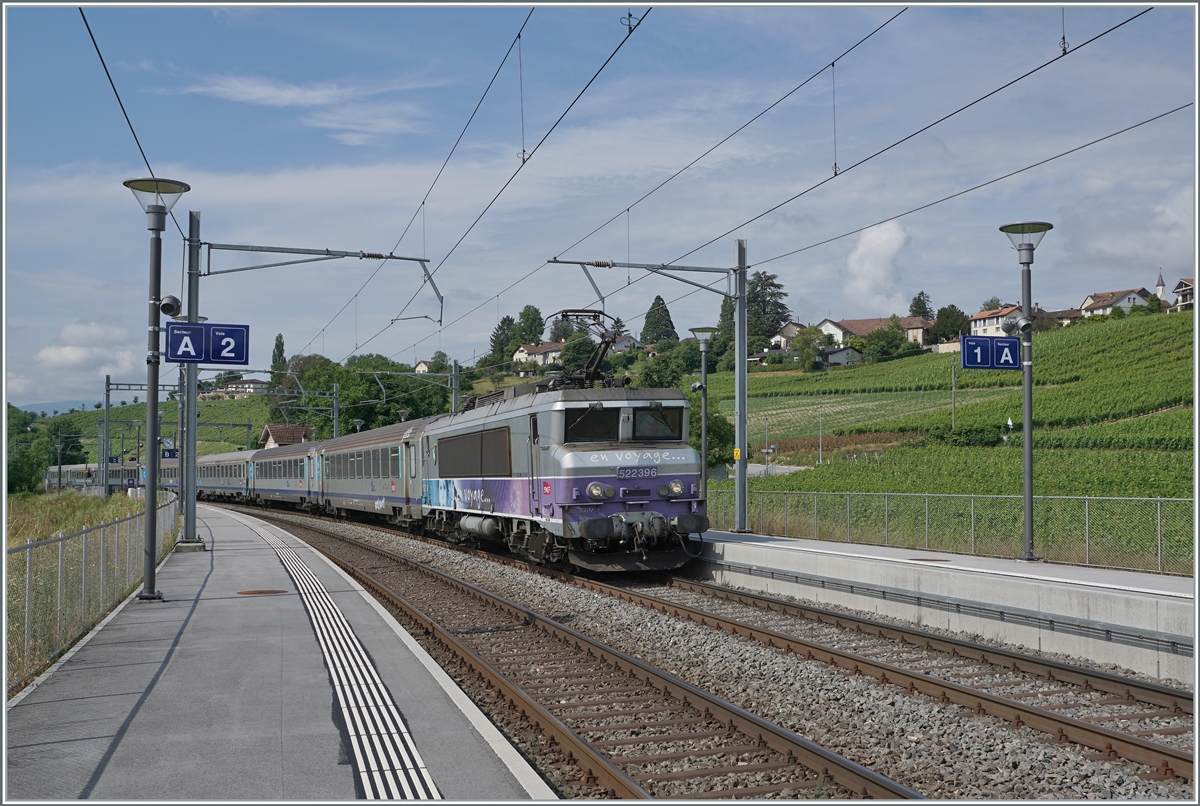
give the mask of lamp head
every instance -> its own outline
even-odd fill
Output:
[[[182,194],[190,190],[190,185],[173,180],[150,177],[126,180],[122,183],[132,191],[143,210],[147,213],[148,229],[160,232],[165,229],[165,217]]]
[[[1052,224],[1045,222],[1023,222],[1001,226],[1000,231],[1006,234],[1015,248],[1020,248],[1021,244],[1031,244],[1035,250],[1047,231],[1053,228]]]
[[[693,382],[690,388],[693,393],[697,393],[703,390],[706,386],[701,382]]]
[[[714,333],[718,332],[718,328],[710,327],[696,327],[690,329],[693,334],[696,338],[702,352],[706,352]]]

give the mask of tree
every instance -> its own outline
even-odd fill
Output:
[[[452,365],[450,357],[444,351],[438,350],[432,355],[429,366],[429,371],[435,373],[445,373],[452,371]]]
[[[135,404],[136,405],[139,401],[139,397],[136,395],[132,397],[133,404]]]
[[[286,364],[284,338],[280,332],[275,338],[274,346],[272,355],[271,370],[283,370]]]
[[[747,327],[749,339],[757,337],[769,340],[790,320],[792,313],[784,302],[787,295],[782,286],[777,280],[777,276],[763,271],[754,271],[747,282]]]
[[[909,316],[918,317],[931,320],[934,319],[934,310],[932,306],[930,296],[922,290],[912,299],[909,310]]]
[[[679,338],[664,299],[657,294],[645,315],[644,325],[641,335],[641,341],[645,344],[654,344],[666,338],[670,338],[677,342]]]
[[[516,322],[511,316],[505,315],[493,330],[490,341],[490,356],[488,360],[488,364],[501,364],[511,361],[515,350],[509,352],[508,347],[514,339],[516,328]]]
[[[596,344],[587,333],[575,332],[566,339],[559,357],[559,362],[567,372],[574,372],[585,367],[595,352]]]
[[[1126,318],[1126,313],[1124,309],[1117,305],[1113,305],[1109,315],[1110,318],[1115,319],[1122,319]]]
[[[214,381],[216,387],[221,388],[232,382],[242,380],[243,376],[241,372],[233,370],[219,372]]]
[[[893,315],[888,326],[872,332],[865,338],[864,355],[875,360],[897,354],[904,347],[905,335],[897,316]]]
[[[736,435],[733,423],[719,412],[719,408],[710,401],[707,414],[708,461],[710,468],[732,463]],[[701,402],[699,393],[687,393],[690,409],[689,444],[702,455],[700,418]]]
[[[614,340],[619,340],[629,332],[627,327],[621,318],[617,317],[614,321],[610,331],[613,333]]]
[[[571,320],[564,317],[560,317],[552,323],[549,337],[549,341],[554,342],[565,342],[569,336],[577,331],[576,324]]]
[[[807,328],[798,332],[793,340],[791,349],[796,353],[798,365],[805,370],[815,368],[822,350],[828,345],[828,335],[816,328]]]
[[[98,410],[102,408],[102,403],[100,402],[96,402],[93,406],[94,409]]]
[[[998,296],[993,296],[983,302],[980,308],[980,312],[986,311],[997,310],[1002,307],[1002,302]]]
[[[668,388],[677,387],[684,374],[684,368],[674,351],[662,353],[656,357],[648,360],[639,377],[637,385],[643,388]]]
[[[513,349],[514,353],[521,344],[537,344],[541,342],[543,333],[545,329],[542,315],[539,309],[533,305],[526,305],[522,309],[518,317],[513,336],[518,343]]]
[[[961,310],[952,304],[938,309],[934,326],[930,329],[929,334],[932,341],[937,342],[944,342],[954,340],[961,334],[970,334],[970,318]]]
[[[735,301],[729,297],[723,297],[717,326],[718,330],[714,335],[711,350],[714,355],[723,356],[735,345]]]

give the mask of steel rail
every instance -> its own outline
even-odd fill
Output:
[[[1156,769],[1162,775],[1193,779],[1193,754],[1115,731],[956,683],[772,630],[589,579],[574,577],[576,585],[669,615],[750,639],[784,652],[800,654],[858,674],[869,674],[882,682],[906,687],[912,693],[920,692],[946,703],[953,703],[971,708],[976,714],[999,716],[1018,726],[1027,726],[1054,736],[1060,741],[1070,741],[1099,751],[1110,757],[1121,757]]]
[[[1062,662],[1040,658],[1001,648],[987,646],[914,628],[785,601],[768,596],[732,590],[708,583],[673,576],[669,578],[671,586],[773,611],[781,612],[844,628],[848,625],[857,630],[900,639],[912,644],[1040,676],[1052,681],[1068,683],[1167,708],[1177,713],[1193,714],[1194,694],[1190,692],[1097,670],[1092,670]]]
[[[615,586],[482,551],[405,533],[411,538],[543,574],[574,585],[744,637],[793,653],[802,647],[807,657],[862,673],[866,672],[886,683],[905,684],[909,690],[972,708],[977,714],[999,716],[1019,727],[1025,725],[1056,737],[1060,741],[1070,741],[1098,751],[1107,757],[1122,757],[1156,769],[1159,774],[1193,780],[1193,754],[1042,709],[965,686],[780,633]],[[847,622],[860,632],[874,632],[885,637],[910,636],[920,640],[905,642],[992,663],[1024,673],[1040,674],[1051,681],[1072,683],[1125,697],[1167,707],[1179,713],[1192,713],[1192,696],[1188,692],[1025,655],[994,647],[987,647],[918,630],[786,602],[670,576],[671,584],[750,603],[769,604],[775,609],[845,628]]]
[[[687,706],[697,708],[781,754],[864,797],[895,799],[924,799],[921,794],[787,730],[549,618],[471,584],[396,553],[316,527],[302,526],[412,568],[489,604],[625,672],[630,673],[669,696],[678,698]],[[530,697],[520,687],[410,603],[366,573],[326,554],[352,577],[405,612],[468,664],[472,671],[489,679],[500,693],[523,710],[522,715],[555,741],[593,763],[587,773],[619,797],[650,798],[648,793]]]

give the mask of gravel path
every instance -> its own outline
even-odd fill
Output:
[[[912,788],[937,799],[1012,799],[1017,798],[1194,800],[1193,786],[1182,780],[1140,780],[1147,768],[1122,760],[1088,761],[1089,748],[1060,744],[1029,728],[1015,728],[999,718],[962,715],[959,708],[815,662],[810,662],[737,638],[495,563],[353,524],[339,524],[335,528],[347,534],[388,548],[490,590],[513,601],[567,623],[624,652],[631,654]]]

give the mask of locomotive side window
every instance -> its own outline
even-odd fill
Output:
[[[417,471],[417,449],[415,444],[409,444],[409,454],[408,458],[410,478],[415,478]]]
[[[682,408],[634,408],[633,413],[634,417],[633,436],[634,440],[682,440]]]
[[[588,408],[570,408],[565,411],[566,424],[565,443],[593,442],[619,442],[619,425],[620,411],[616,408],[607,409],[590,407]]]
[[[482,432],[482,469],[481,476],[486,477],[506,477],[511,475],[510,435],[508,427],[503,427]]]
[[[476,432],[441,438],[434,449],[440,460],[439,475],[444,478],[501,477],[510,475],[511,463],[509,428],[503,427],[480,432]]]

